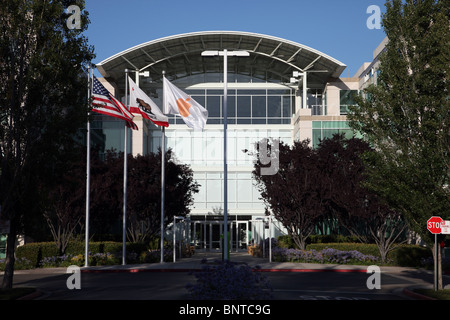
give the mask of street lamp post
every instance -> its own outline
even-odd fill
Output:
[[[224,248],[223,246],[224,254],[224,260],[227,261],[229,260],[228,253],[228,218],[227,191],[227,86],[228,78],[227,80],[228,57],[229,56],[248,57],[250,54],[246,51],[229,51],[226,49],[222,51],[203,51],[201,55],[206,57],[207,56],[224,56],[224,106],[223,110],[224,116]]]

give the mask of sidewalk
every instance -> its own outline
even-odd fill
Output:
[[[177,272],[200,271],[206,266],[213,266],[222,260],[221,252],[197,251],[192,257],[179,259],[175,262],[152,263],[121,265],[105,266],[96,266],[82,267],[81,272],[91,273],[104,272]],[[368,266],[352,265],[330,264],[299,263],[289,262],[269,262],[268,257],[264,258],[260,258],[249,255],[247,252],[232,252],[230,255],[230,262],[238,264],[246,264],[256,271],[267,272],[359,272],[366,273]],[[415,268],[391,267],[380,267],[381,272],[390,272],[417,271]]]

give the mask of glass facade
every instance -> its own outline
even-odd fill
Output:
[[[312,121],[312,143],[314,148],[318,147],[320,141],[324,139],[331,138],[334,134],[343,133],[346,138],[353,138],[353,130],[349,126],[347,121]]]
[[[348,112],[348,107],[356,104],[354,97],[358,94],[358,90],[340,90],[340,114],[345,116]]]
[[[194,171],[194,179],[201,185],[200,192],[194,196],[194,208],[203,212],[213,212],[213,208],[223,208],[223,129],[209,129],[199,132],[187,130],[184,124],[172,130],[166,128],[166,148],[171,148],[179,161],[190,165]],[[249,128],[235,128],[227,130],[228,197],[228,207],[233,214],[242,213],[238,210],[258,210],[261,215],[265,212],[263,202],[259,199],[260,195],[254,184],[251,173],[254,159],[250,154],[255,150],[255,144],[264,138],[275,138],[287,143],[291,142],[291,129]],[[151,136],[151,151],[155,152],[161,146],[161,130],[153,130]]]
[[[5,234],[0,234],[0,259],[4,259],[6,256],[6,245],[7,235]]]
[[[295,113],[295,90],[287,88],[288,89],[228,89],[227,98],[227,118],[228,124],[290,124],[292,115]],[[195,100],[207,109],[209,114],[207,124],[223,124],[224,112],[224,102],[223,89],[188,89],[181,87],[181,89],[191,96]],[[180,118],[169,115],[169,124],[184,124],[184,121]],[[162,90],[158,88],[155,95],[154,100],[157,105],[162,105],[161,97],[162,95]]]
[[[294,88],[276,81],[272,82],[255,77],[229,74],[227,119],[229,124],[227,132],[228,198],[229,215],[242,215],[261,216],[265,214],[265,207],[252,178],[253,160],[251,153],[255,150],[256,144],[264,138],[278,139],[288,144],[295,138],[299,139],[299,128],[294,138],[292,117],[303,102],[301,88]],[[223,165],[223,131],[224,105],[223,84],[219,73],[212,74],[198,74],[172,80],[175,85],[189,95],[208,110],[209,114],[206,127],[201,133],[189,129],[180,117],[169,115],[169,127],[165,129],[166,141],[166,150],[171,148],[177,161],[191,166],[194,172],[194,179],[200,184],[199,193],[194,195],[194,203],[191,213],[195,215],[208,215],[223,207],[224,188]],[[352,137],[353,133],[345,120],[336,121],[316,120],[318,116],[327,116],[327,97],[322,89],[308,88],[306,108],[311,109],[311,138],[313,147],[317,147],[321,140],[332,137],[336,133],[344,133],[346,137]],[[96,142],[104,152],[111,149],[121,152],[124,150],[124,122],[110,117],[97,115],[94,119],[92,127]],[[157,152],[161,145],[162,130],[149,122],[143,121],[146,126],[142,132],[142,150],[144,154],[148,152]],[[141,88],[157,105],[162,106],[162,84],[158,82],[147,82],[142,78]],[[341,114],[345,114],[346,106],[353,104],[353,95],[357,90],[343,90],[339,92]],[[132,136],[128,128],[128,152],[132,152]]]
[[[125,134],[125,126],[124,121],[113,117],[93,113],[93,118],[91,124],[91,146],[99,151],[101,158],[108,150],[113,150],[116,152],[124,152]],[[127,149],[130,154],[131,152],[131,129],[127,128],[128,131],[127,136]]]

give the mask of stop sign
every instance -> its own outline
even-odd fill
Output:
[[[440,234],[441,232],[441,223],[445,222],[444,221],[441,217],[436,216],[432,216],[427,222],[427,228],[431,233],[436,234]]]

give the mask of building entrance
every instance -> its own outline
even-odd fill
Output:
[[[189,246],[197,251],[214,251],[221,252],[223,247],[223,239],[224,225],[223,216],[196,216],[187,218],[183,217],[175,217],[172,227],[172,238],[174,244],[173,251],[175,262],[178,249],[180,257],[183,244]],[[260,248],[262,257],[269,255],[271,261],[271,241],[266,240],[273,238],[274,232],[272,225],[272,220],[268,217],[256,217],[254,218],[245,216],[233,216],[235,220],[228,219],[229,247],[230,252],[235,252],[248,251],[250,245]]]
[[[205,220],[203,221],[191,221],[192,237],[191,243],[195,246],[196,250],[222,250],[223,243],[222,242],[222,238],[224,230],[224,221],[217,221]],[[228,224],[230,250],[237,252],[240,250],[247,250],[249,243],[250,236],[249,221],[230,221]]]

